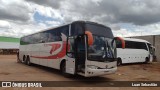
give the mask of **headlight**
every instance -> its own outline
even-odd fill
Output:
[[[86,66],[92,69],[98,69],[98,66],[90,65]]]

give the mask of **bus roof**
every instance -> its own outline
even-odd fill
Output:
[[[24,37],[38,33],[52,29],[54,29],[64,26],[75,23],[88,23],[95,24],[108,28],[110,28],[106,26],[95,22],[87,21],[76,21],[66,24],[61,25],[56,27],[46,28],[48,29],[41,30],[37,32],[25,35],[20,38]]]
[[[124,40],[131,41],[142,42],[149,43],[149,44],[151,43],[146,40],[134,38],[123,38]]]

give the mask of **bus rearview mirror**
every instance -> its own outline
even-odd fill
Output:
[[[116,40],[121,41],[122,45],[123,50],[125,47],[125,40],[123,38],[119,37],[115,37]]]
[[[93,40],[94,42],[93,37],[93,36],[91,32],[89,31],[85,31],[85,33],[88,37],[88,44],[89,46],[93,45]]]

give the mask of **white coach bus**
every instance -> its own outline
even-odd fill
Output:
[[[147,62],[152,62],[153,58],[153,51],[152,51],[153,49],[151,45],[148,41],[140,39],[130,38],[123,38],[125,42],[125,49],[121,49],[121,42],[117,40],[116,42],[117,52],[117,59],[118,57],[117,65],[120,65],[126,63],[133,63],[142,62],[149,63]]]
[[[22,63],[29,65],[32,63],[57,69],[61,70],[62,74],[73,74],[71,75],[78,74],[87,77],[102,75],[113,73],[117,70],[117,61],[116,50],[116,46],[115,39],[119,40],[123,42],[122,46],[123,48],[125,47],[123,39],[118,37],[114,37],[110,28],[100,24],[92,22],[86,21],[76,21],[67,25],[59,26],[61,27],[52,28],[39,32],[25,36],[20,39],[20,44],[19,55],[17,55]]]

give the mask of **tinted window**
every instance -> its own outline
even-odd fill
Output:
[[[134,48],[135,47],[134,42],[130,41],[125,41],[125,48]]]
[[[30,44],[44,43],[47,42],[62,41],[62,36],[61,38],[62,34],[61,36],[62,32],[65,36],[66,34],[66,37],[69,36],[69,25],[65,25],[67,26],[60,27],[53,29],[45,31],[38,33],[37,33],[27,36],[21,38],[20,43],[21,45]]]
[[[31,41],[31,36],[25,36],[27,37],[22,37],[20,41],[21,46],[22,45],[29,44],[31,43],[30,39]]]
[[[43,35],[41,36],[45,37],[45,42],[51,42],[58,41],[62,41],[62,37],[61,37],[63,32],[64,35],[66,35],[66,37],[69,36],[69,26],[67,26],[69,25],[65,26],[53,29],[43,32]]]
[[[20,43],[21,45],[28,44],[25,40],[25,38],[28,38],[26,37],[22,37],[20,41]]]
[[[34,34],[30,36],[29,37],[29,42],[30,44],[34,44],[41,43],[42,42],[41,38],[41,34],[39,33],[35,33],[37,34]]]
[[[69,35],[69,25],[67,25],[62,27],[61,28],[60,30],[61,32],[62,33],[68,37]]]
[[[147,50],[147,48],[146,43],[141,42],[129,41],[125,41],[125,48],[136,49],[143,49]],[[116,42],[116,47],[118,48],[122,48],[122,44],[118,39]]]
[[[84,24],[83,23],[77,22],[75,24],[74,22],[71,26],[71,36],[76,36],[77,35],[84,34],[84,29],[85,31]]]
[[[109,38],[113,38],[113,35],[111,29],[107,27],[101,26],[103,25],[93,24],[87,23],[86,26],[86,31],[88,31],[92,32],[92,34],[99,36],[101,36]]]
[[[137,44],[137,47],[140,47],[137,49],[143,49],[147,50],[147,48],[146,43],[140,42]]]
[[[138,49],[143,49],[147,50],[146,44],[142,42],[138,42],[130,41],[125,41],[126,47],[125,48]]]
[[[57,28],[55,29],[54,29],[43,32],[42,37],[43,35],[46,39],[45,38],[46,41],[44,42],[50,42],[59,41],[63,40],[61,38],[61,34],[58,28]]]

